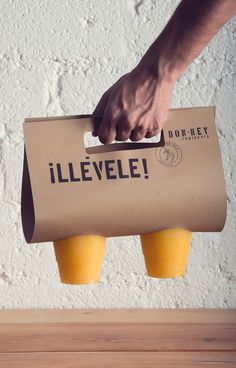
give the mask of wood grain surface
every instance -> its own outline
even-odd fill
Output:
[[[51,368],[96,367],[122,367],[126,368],[157,367],[236,367],[236,310],[202,309],[195,310],[191,309],[182,310],[166,309],[84,309],[80,310],[0,310],[0,368],[25,368],[32,367],[36,368],[47,367]]]

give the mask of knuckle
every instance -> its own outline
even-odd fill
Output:
[[[121,136],[123,139],[127,139],[130,135],[130,130],[128,131],[121,131]]]
[[[138,124],[140,125],[136,125],[136,127],[134,129],[134,136],[142,136],[146,134],[147,130],[147,128],[143,125],[145,124]]]
[[[124,121],[123,119],[122,125],[122,129],[125,131],[131,130],[133,127],[133,123],[130,121],[132,120],[126,119]]]
[[[144,133],[140,133],[140,131],[136,130],[135,130],[133,134],[131,136],[131,140],[136,141],[141,140],[144,136],[145,134]]]
[[[137,136],[134,136],[132,137],[131,138],[132,141],[137,141],[141,139],[141,138]]]
[[[119,135],[117,139],[117,140],[122,141],[126,141],[124,140],[129,139],[124,135]]]
[[[155,137],[155,133],[151,131],[148,131],[146,135],[148,138],[152,138],[154,135]]]
[[[110,143],[111,141],[112,143],[112,137],[108,134],[103,134],[105,135],[100,135],[99,138],[101,142],[101,143],[106,144]]]
[[[140,134],[144,134],[147,130],[147,128],[143,125],[141,125],[137,127],[137,132]]]
[[[119,129],[117,134],[116,137],[117,140],[123,141],[129,138],[130,132],[131,131],[126,131],[123,129]]]

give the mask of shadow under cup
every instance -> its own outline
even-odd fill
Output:
[[[169,230],[164,230],[147,234],[140,235],[142,248],[143,253],[148,276],[156,278],[173,278],[183,276],[186,271],[188,258],[191,242],[191,237],[192,233],[190,231],[183,229],[167,229]]]

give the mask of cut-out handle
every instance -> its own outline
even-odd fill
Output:
[[[75,122],[79,125],[78,133],[81,137],[82,143],[81,148],[82,152],[84,150],[86,154],[92,154],[115,151],[132,150],[143,149],[157,147],[161,147],[165,145],[164,133],[162,129],[161,134],[159,142],[126,142],[128,141],[123,142],[107,144],[101,144],[97,146],[86,147],[84,141],[84,137],[85,133],[92,133],[95,127],[95,124],[97,124],[101,121],[101,117],[94,118],[91,114],[80,114],[82,115],[65,116],[61,116],[38,118],[29,118],[25,119],[25,124],[36,122],[56,123],[60,121],[71,120],[80,120]]]
[[[148,141],[142,142],[139,141],[135,142],[116,142],[108,144],[101,144],[94,146],[86,147],[85,140],[85,134],[93,131],[98,119],[101,120],[101,118],[92,118],[92,115],[90,120],[89,118],[90,123],[85,125],[87,125],[87,126],[84,132],[84,147],[87,154],[95,154],[99,153],[115,151],[132,150],[143,149],[157,147],[161,147],[165,145],[164,133],[162,128],[160,135],[160,140],[157,142],[146,142]]]

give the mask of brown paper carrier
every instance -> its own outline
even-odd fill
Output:
[[[25,238],[28,243],[52,241],[78,235],[93,234],[102,235],[106,237],[141,234],[177,227],[187,229],[194,232],[214,232],[223,230],[226,217],[226,193],[222,162],[215,124],[215,107],[199,107],[196,108],[173,109],[169,111],[167,122],[162,133],[162,140],[158,143],[115,143],[88,148],[84,147],[84,133],[92,131],[94,122],[91,115],[45,118],[26,119],[23,125],[25,144],[22,190],[22,221]]]

